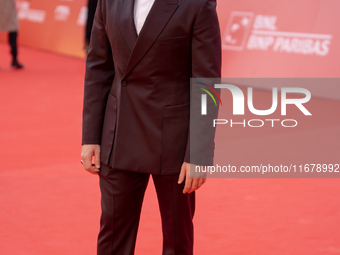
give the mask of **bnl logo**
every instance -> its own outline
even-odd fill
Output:
[[[234,50],[239,51],[243,50],[250,32],[251,31],[251,27],[254,17],[254,13],[250,12],[241,12],[235,11],[231,13],[226,29],[225,33],[223,37],[222,48],[228,50]]]
[[[304,88],[290,87],[281,87],[281,115],[286,115],[287,105],[291,104],[296,106],[304,115],[313,115],[305,108],[304,104],[311,100],[311,95],[310,91]],[[214,88],[223,88],[227,89],[231,92],[233,100],[233,115],[245,115],[245,97],[242,90],[235,85],[225,84],[215,84],[214,87],[208,85],[203,83],[199,83],[204,85],[209,88],[217,97],[222,106],[222,102],[220,97]],[[256,115],[262,116],[269,115],[275,112],[278,106],[278,88],[272,88],[272,105],[270,109],[265,110],[261,110],[255,109],[253,102],[253,91],[252,87],[248,87],[247,92],[247,102],[248,108],[250,112]],[[201,95],[201,115],[207,115],[207,94],[211,97],[217,107],[216,100],[212,93],[206,89],[200,87],[196,87],[208,93]],[[297,98],[291,99],[287,98],[288,93],[300,94],[304,94],[305,98]]]

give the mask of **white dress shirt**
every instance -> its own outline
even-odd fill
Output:
[[[143,26],[147,16],[155,0],[135,0],[134,11],[134,20],[137,33],[139,35],[140,32]]]

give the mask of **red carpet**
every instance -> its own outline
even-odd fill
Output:
[[[25,65],[25,70],[13,70],[9,68],[10,59],[7,44],[0,44],[0,114],[1,118],[0,133],[1,156],[0,185],[0,254],[51,255],[72,255],[76,254],[93,255],[96,249],[96,236],[99,229],[100,197],[97,176],[90,175],[82,169],[80,162],[81,116],[84,69],[84,61],[22,47],[20,51],[20,59]],[[195,255],[213,254],[262,255],[309,255],[340,254],[340,202],[339,198],[340,181],[336,179],[210,179],[197,193],[197,209],[195,217]],[[145,198],[136,253],[149,255],[161,254],[161,233],[160,220],[155,192],[151,181]]]

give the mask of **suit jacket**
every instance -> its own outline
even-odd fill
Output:
[[[221,69],[221,40],[215,0],[156,0],[138,37],[135,29],[133,12],[135,0],[99,0],[93,26],[90,45],[86,63],[83,115],[83,131],[82,144],[101,144],[101,162],[117,169],[156,174],[178,174],[183,161],[189,161],[188,138],[190,110],[190,77],[220,77]]]

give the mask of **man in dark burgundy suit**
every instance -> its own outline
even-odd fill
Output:
[[[155,185],[162,219],[163,241],[163,255],[184,254],[193,254],[193,227],[192,220],[195,208],[195,191],[205,182],[205,178],[190,178],[190,157],[188,140],[190,107],[190,78],[205,77],[213,78],[220,77],[221,67],[221,42],[215,0],[99,0],[95,17],[86,65],[83,117],[82,160],[85,169],[90,173],[99,174],[102,199],[101,229],[98,238],[98,255],[115,254],[121,255],[134,254],[135,244],[143,197],[151,173]]]

